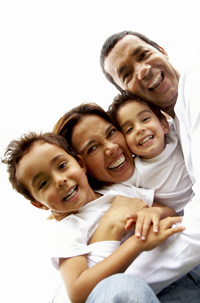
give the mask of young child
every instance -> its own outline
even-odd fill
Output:
[[[122,132],[132,153],[136,156],[134,160],[135,166],[135,170],[133,175],[127,182],[139,187],[155,189],[155,201],[174,208],[178,215],[183,215],[184,206],[189,202],[193,194],[192,189],[192,183],[186,169],[182,152],[178,142],[178,138],[173,129],[173,125],[172,120],[169,125],[165,115],[161,112],[159,108],[152,104],[148,104],[144,101],[128,93],[117,95],[109,108],[108,113],[112,118],[117,126]]]
[[[151,205],[152,201],[152,191],[147,191],[130,187],[121,186],[120,191],[115,191],[115,188],[119,188],[119,184],[102,189],[95,193],[88,183],[86,175],[86,167],[83,159],[70,149],[65,139],[58,135],[52,133],[40,134],[30,133],[23,136],[18,140],[11,141],[5,153],[5,158],[1,161],[7,165],[7,170],[9,174],[9,179],[14,189],[30,200],[33,205],[43,209],[49,209],[67,216],[58,223],[58,230],[53,257],[53,263],[60,271],[71,302],[84,302],[91,291],[98,282],[107,277],[115,273],[124,272],[127,268],[142,251],[150,250],[157,246],[171,235],[184,230],[184,227],[179,227],[169,228],[175,223],[182,222],[180,217],[167,218],[160,221],[160,228],[159,233],[155,234],[151,226],[146,241],[142,241],[133,235],[120,246],[109,256],[102,261],[91,267],[91,263],[86,259],[92,250],[92,245],[88,245],[90,238],[94,231],[100,219],[107,210],[115,196],[119,194],[142,198]],[[169,208],[161,207],[155,209],[159,214],[161,218],[170,214],[174,215],[174,211]]]

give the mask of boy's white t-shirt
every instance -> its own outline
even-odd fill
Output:
[[[88,257],[88,266],[90,267],[109,255],[111,253],[120,245],[121,241],[105,241],[99,245],[96,243],[88,245],[89,241],[97,227],[101,219],[106,212],[116,196],[124,196],[141,199],[151,207],[154,199],[154,191],[152,190],[139,189],[133,186],[128,186],[121,184],[113,184],[97,191],[103,196],[83,206],[77,214],[71,214],[59,222],[58,223],[57,231],[55,235],[55,243],[52,255],[52,264],[59,270],[59,258],[68,258],[86,254]]]
[[[173,125],[171,121],[170,126],[170,130],[166,137],[166,146],[162,153],[155,157],[151,159],[143,159],[139,157],[135,157],[134,161],[135,165],[134,173],[132,177],[123,184],[131,184],[139,188],[154,189],[155,191],[154,201],[156,202],[172,208],[176,211],[178,215],[183,215],[183,210],[186,204],[189,202],[193,195],[192,186],[192,182],[186,168],[184,159],[183,154],[178,142],[178,138],[176,134],[173,130]]]

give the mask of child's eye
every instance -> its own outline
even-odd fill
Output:
[[[62,162],[61,164],[60,162],[58,169],[61,170],[64,168],[65,168],[65,167],[67,164],[67,162]]]
[[[46,180],[42,180],[44,181],[40,182],[39,186],[39,190],[43,188],[47,183],[49,181]]]
[[[132,131],[133,129],[133,127],[130,127],[126,129],[125,134],[126,135]]]
[[[151,117],[146,117],[144,118],[143,118],[142,122],[145,122],[149,120],[150,118]]]

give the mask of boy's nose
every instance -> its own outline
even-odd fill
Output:
[[[56,184],[57,188],[59,188],[65,184],[67,180],[64,176],[63,178],[58,178]]]

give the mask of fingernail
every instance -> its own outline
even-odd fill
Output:
[[[141,235],[138,231],[135,235],[137,236],[135,237],[141,237]]]
[[[143,236],[142,235],[141,240],[145,240],[146,238]]]

